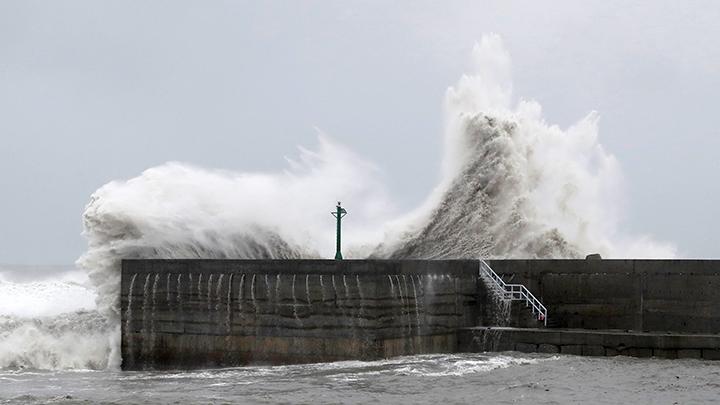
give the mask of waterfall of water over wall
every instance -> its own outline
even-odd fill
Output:
[[[130,261],[123,296],[123,367],[130,369],[161,368],[167,364],[208,362],[212,365],[246,364],[253,362],[311,361],[313,350],[322,352],[320,356],[327,359],[366,358],[431,351],[435,340],[450,339],[459,325],[475,326],[478,316],[472,313],[477,298],[475,273],[468,271],[442,274],[403,272],[332,271],[321,267],[315,272],[310,269],[299,271],[265,270],[249,261],[234,269],[204,269],[202,261],[193,269],[190,260],[181,273],[171,268],[164,272],[154,267],[143,268],[143,261]],[[191,345],[190,339],[205,341],[202,355],[183,345]],[[140,280],[144,281],[142,289],[136,287]],[[182,284],[185,278],[190,285]]]

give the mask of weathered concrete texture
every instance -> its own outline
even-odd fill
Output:
[[[720,261],[714,260],[493,260],[488,263],[507,282],[522,283],[547,306],[551,326],[565,328],[604,329],[618,329],[640,331],[671,331],[685,333],[720,333]]]
[[[248,336],[156,333],[152,342],[145,341],[146,337],[141,333],[133,333],[131,344],[141,348],[147,343],[147,352],[143,349],[133,355],[125,348],[125,352],[129,357],[123,361],[123,369],[169,369],[207,367],[223,367],[253,364],[293,364],[337,361],[354,359],[361,360],[372,360],[410,354],[435,353],[449,353],[457,351],[457,334],[411,336],[399,338],[368,340],[363,337],[334,337]]]
[[[551,330],[463,329],[480,325],[493,326],[540,327],[521,302],[498,302],[478,277],[479,264],[474,260],[127,260],[123,261],[121,283],[122,351],[124,369],[213,367],[261,363],[275,364],[356,359],[374,359],[406,354],[444,352],[460,350],[515,350],[595,356],[623,354],[637,356],[720,358],[720,334],[720,319],[720,266],[718,261],[676,260],[496,260],[489,263],[508,283],[524,283],[549,309],[549,326],[584,329],[575,332]],[[652,334],[599,331],[591,333],[587,328],[664,332]]]
[[[476,327],[462,329],[458,336],[458,351],[465,352],[507,351],[557,353],[590,356],[611,356],[622,355],[635,357],[686,358],[701,358],[711,360],[720,359],[720,335],[652,333],[603,330],[559,329],[533,329],[498,327]]]
[[[456,349],[458,328],[479,324],[477,261],[341,261],[319,260],[123,260],[122,283],[122,352],[124,369],[209,367],[262,363],[278,364],[355,359],[374,359],[405,354],[452,351]]]

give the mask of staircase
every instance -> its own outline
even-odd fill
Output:
[[[479,259],[479,276],[485,281],[487,286],[499,297],[504,300],[509,302],[514,301],[524,301],[526,307],[531,308],[534,316],[546,326],[548,322],[548,316],[546,307],[522,284],[507,284],[484,260]]]

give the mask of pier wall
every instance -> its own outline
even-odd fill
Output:
[[[265,364],[281,364],[359,359],[369,360],[408,354],[492,350],[542,351],[550,348],[587,354],[602,349],[605,354],[667,353],[668,357],[699,353],[704,358],[713,358],[720,350],[720,321],[720,261],[699,260],[494,260],[489,263],[507,283],[522,283],[548,307],[549,333],[541,333],[540,325],[518,301],[509,306],[499,305],[479,278],[477,260],[123,260],[121,283],[122,349],[123,369],[174,369]],[[477,326],[499,326],[515,328],[501,333]],[[488,336],[498,340],[497,344],[487,346]]]
[[[359,359],[375,359],[407,354],[434,352],[454,352],[457,348],[457,330],[482,323],[482,305],[478,304],[477,261],[354,261],[308,260],[127,260],[122,263],[122,369],[214,367],[253,364],[280,364]]]
[[[714,260],[493,260],[488,263],[507,282],[523,284],[548,307],[550,324],[557,328],[611,329],[689,333],[720,334],[720,261]]]
[[[614,330],[552,329],[538,329],[499,327],[474,327],[462,329],[458,337],[458,350],[462,352],[483,352],[508,351],[554,353],[589,356],[611,356],[652,357],[672,359],[689,358],[712,360],[720,360],[720,334],[688,334],[656,332],[637,332]]]

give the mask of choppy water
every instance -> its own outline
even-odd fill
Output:
[[[712,403],[720,401],[720,363],[696,360],[633,359],[624,357],[604,358],[499,353],[493,354],[422,355],[370,362],[359,361],[272,367],[251,367],[183,372],[55,371],[0,370],[0,404],[75,403],[183,403],[246,403],[271,404],[294,403],[424,403],[431,404],[478,403],[499,404],[522,403],[536,404],[589,403],[681,404]]]

